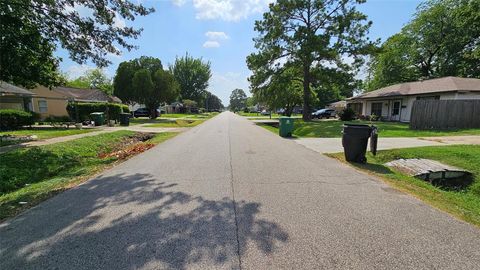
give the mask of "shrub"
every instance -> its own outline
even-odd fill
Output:
[[[19,110],[7,109],[3,109],[5,110],[0,110],[0,129],[3,130],[7,130],[16,129],[23,126],[32,125],[34,124],[34,117],[31,113]]]
[[[130,112],[127,105],[112,103],[69,103],[67,106],[67,111],[71,119],[76,119],[76,110],[75,106],[78,106],[78,110],[79,120],[81,122],[88,120],[90,120],[90,113],[97,112],[104,112],[106,119],[115,120],[119,120],[120,114],[124,112],[129,113]]]
[[[356,115],[355,111],[351,108],[348,107],[339,113],[340,120],[345,121],[350,121],[355,119],[355,115]]]

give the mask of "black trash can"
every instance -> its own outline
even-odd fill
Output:
[[[368,140],[372,135],[376,136],[376,127],[367,125],[355,124],[344,124],[343,127],[342,144],[344,148],[345,159],[349,162],[363,163],[367,160],[365,156],[367,148]],[[372,144],[375,144],[373,148],[371,144],[371,149],[375,148],[374,155],[376,152],[376,139],[374,143],[372,139]]]
[[[129,126],[129,124],[130,114],[128,113],[121,113],[120,116],[120,125],[123,126]]]

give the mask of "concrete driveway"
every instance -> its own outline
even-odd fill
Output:
[[[410,196],[397,191],[373,178],[288,140],[284,140],[247,120],[226,112],[199,125],[154,148],[119,165],[78,187],[63,193],[0,225],[0,269],[476,269],[480,263],[480,230],[433,208]]]
[[[378,150],[382,150],[414,147],[435,146],[442,146],[458,144],[480,144],[480,136],[447,136],[443,137],[428,137],[410,138],[406,137],[392,138],[384,138],[380,137],[378,141]],[[298,139],[292,139],[297,143],[307,148],[319,153],[334,153],[343,152],[342,139],[340,138],[300,138]]]

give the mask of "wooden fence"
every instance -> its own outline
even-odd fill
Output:
[[[410,129],[433,129],[438,130],[457,129],[480,128],[480,100],[415,100],[413,106],[410,119]]]

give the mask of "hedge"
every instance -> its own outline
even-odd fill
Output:
[[[23,126],[32,125],[34,124],[35,120],[35,115],[31,113],[19,110],[9,109],[2,109],[4,110],[0,110],[0,129],[3,130],[10,130],[19,128]]]
[[[71,119],[76,119],[76,110],[75,105],[78,109],[79,120],[82,122],[90,119],[90,113],[97,112],[104,112],[106,119],[115,120],[119,120],[121,113],[129,113],[129,109],[127,105],[120,104],[114,103],[69,103],[66,108],[69,115]],[[107,112],[107,106],[108,108],[108,115]]]

